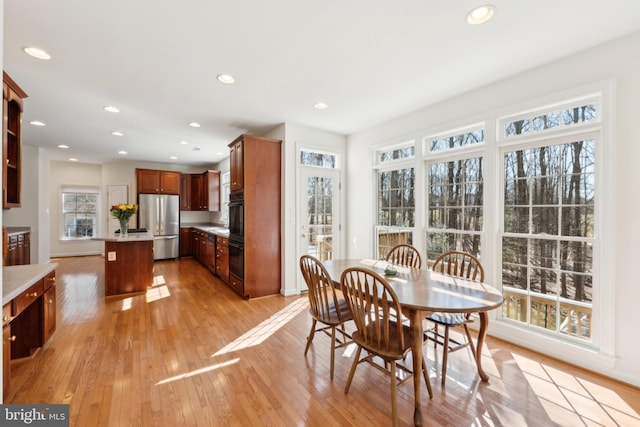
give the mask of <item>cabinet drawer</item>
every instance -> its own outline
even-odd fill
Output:
[[[43,291],[45,291],[52,287],[55,283],[56,280],[55,271],[54,271],[45,276],[44,281],[44,286]]]
[[[13,300],[13,317],[17,316],[26,308],[44,293],[44,279],[42,279],[32,286]]]
[[[9,324],[12,318],[11,313],[11,306],[12,306],[11,302],[9,302],[3,306],[2,311],[2,324],[3,328],[4,326]]]

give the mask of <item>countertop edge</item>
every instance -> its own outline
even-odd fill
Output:
[[[184,228],[191,228],[199,230],[207,233],[216,235],[221,237],[225,237],[225,238],[229,236],[229,229],[221,226],[201,224],[183,224],[179,227]]]
[[[151,232],[147,232],[137,233],[131,233],[124,237],[119,234],[120,233],[106,236],[97,236],[92,238],[91,240],[107,241],[112,242],[131,242],[150,241],[154,241],[154,236]]]
[[[57,269],[58,263],[47,263],[45,264],[32,264],[12,266],[3,267],[2,277],[3,283],[3,295],[2,304],[5,305],[48,274]]]

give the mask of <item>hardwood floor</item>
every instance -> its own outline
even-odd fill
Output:
[[[70,403],[71,426],[388,426],[391,422],[389,379],[373,368],[362,364],[356,372],[349,394],[342,392],[352,361],[351,348],[336,357],[335,380],[329,381],[329,337],[317,334],[306,358],[302,354],[311,323],[305,297],[270,297],[248,300],[239,297],[192,259],[155,263],[156,285],[144,295],[104,298],[103,258],[95,257],[55,259],[60,265],[57,271],[58,326],[51,340],[32,359],[12,364],[12,388],[4,403]],[[426,347],[434,394],[432,401],[422,392],[425,426],[640,426],[640,390],[576,368],[490,337],[484,350],[484,366],[491,378],[489,383],[479,382],[468,351],[451,354],[446,387],[440,386],[438,379],[440,360],[430,344]],[[411,426],[413,413],[413,387],[409,384],[398,389],[399,424]]]

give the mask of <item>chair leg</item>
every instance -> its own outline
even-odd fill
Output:
[[[464,328],[469,344],[471,351],[473,355],[474,361],[477,360],[476,349],[470,332],[469,329],[466,324],[463,324]]]
[[[396,400],[397,394],[397,390],[396,367],[396,361],[391,359],[390,366],[391,393],[392,418],[392,423],[393,427],[397,427],[397,404]]]
[[[430,380],[429,375],[427,368],[426,361],[423,357],[422,366],[423,373],[427,387],[428,393],[431,400],[433,396]]]
[[[330,367],[330,379],[333,380],[334,372],[335,353],[336,333],[336,328],[335,326],[331,328],[332,333],[331,334],[331,348]]]
[[[445,385],[447,366],[448,361],[449,345],[449,327],[445,326],[444,342],[443,349],[443,358],[441,378],[441,385],[443,386]]]
[[[307,341],[304,354],[306,356],[309,349],[311,343],[314,337],[316,325],[316,319],[313,319],[312,321],[311,330],[307,338]]]
[[[349,376],[345,385],[345,394],[348,393],[354,374],[359,361],[362,348],[359,345],[355,355],[349,375]]]

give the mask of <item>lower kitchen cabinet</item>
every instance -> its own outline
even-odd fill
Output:
[[[184,227],[180,229],[180,257],[190,256],[194,255],[193,254],[193,242],[192,229],[190,228]]]
[[[2,349],[3,353],[3,391],[5,395],[9,392],[11,381],[11,360],[31,357],[40,347],[47,343],[56,329],[56,301],[55,270],[49,271],[51,265],[33,265],[34,275],[43,274],[39,280],[3,305],[2,315],[3,335]],[[14,272],[8,267],[3,270],[3,274],[8,287],[13,287],[16,280],[20,280],[23,275]]]
[[[224,237],[218,236],[216,242],[216,273],[219,278],[228,284],[229,282],[229,258],[228,239]]]

